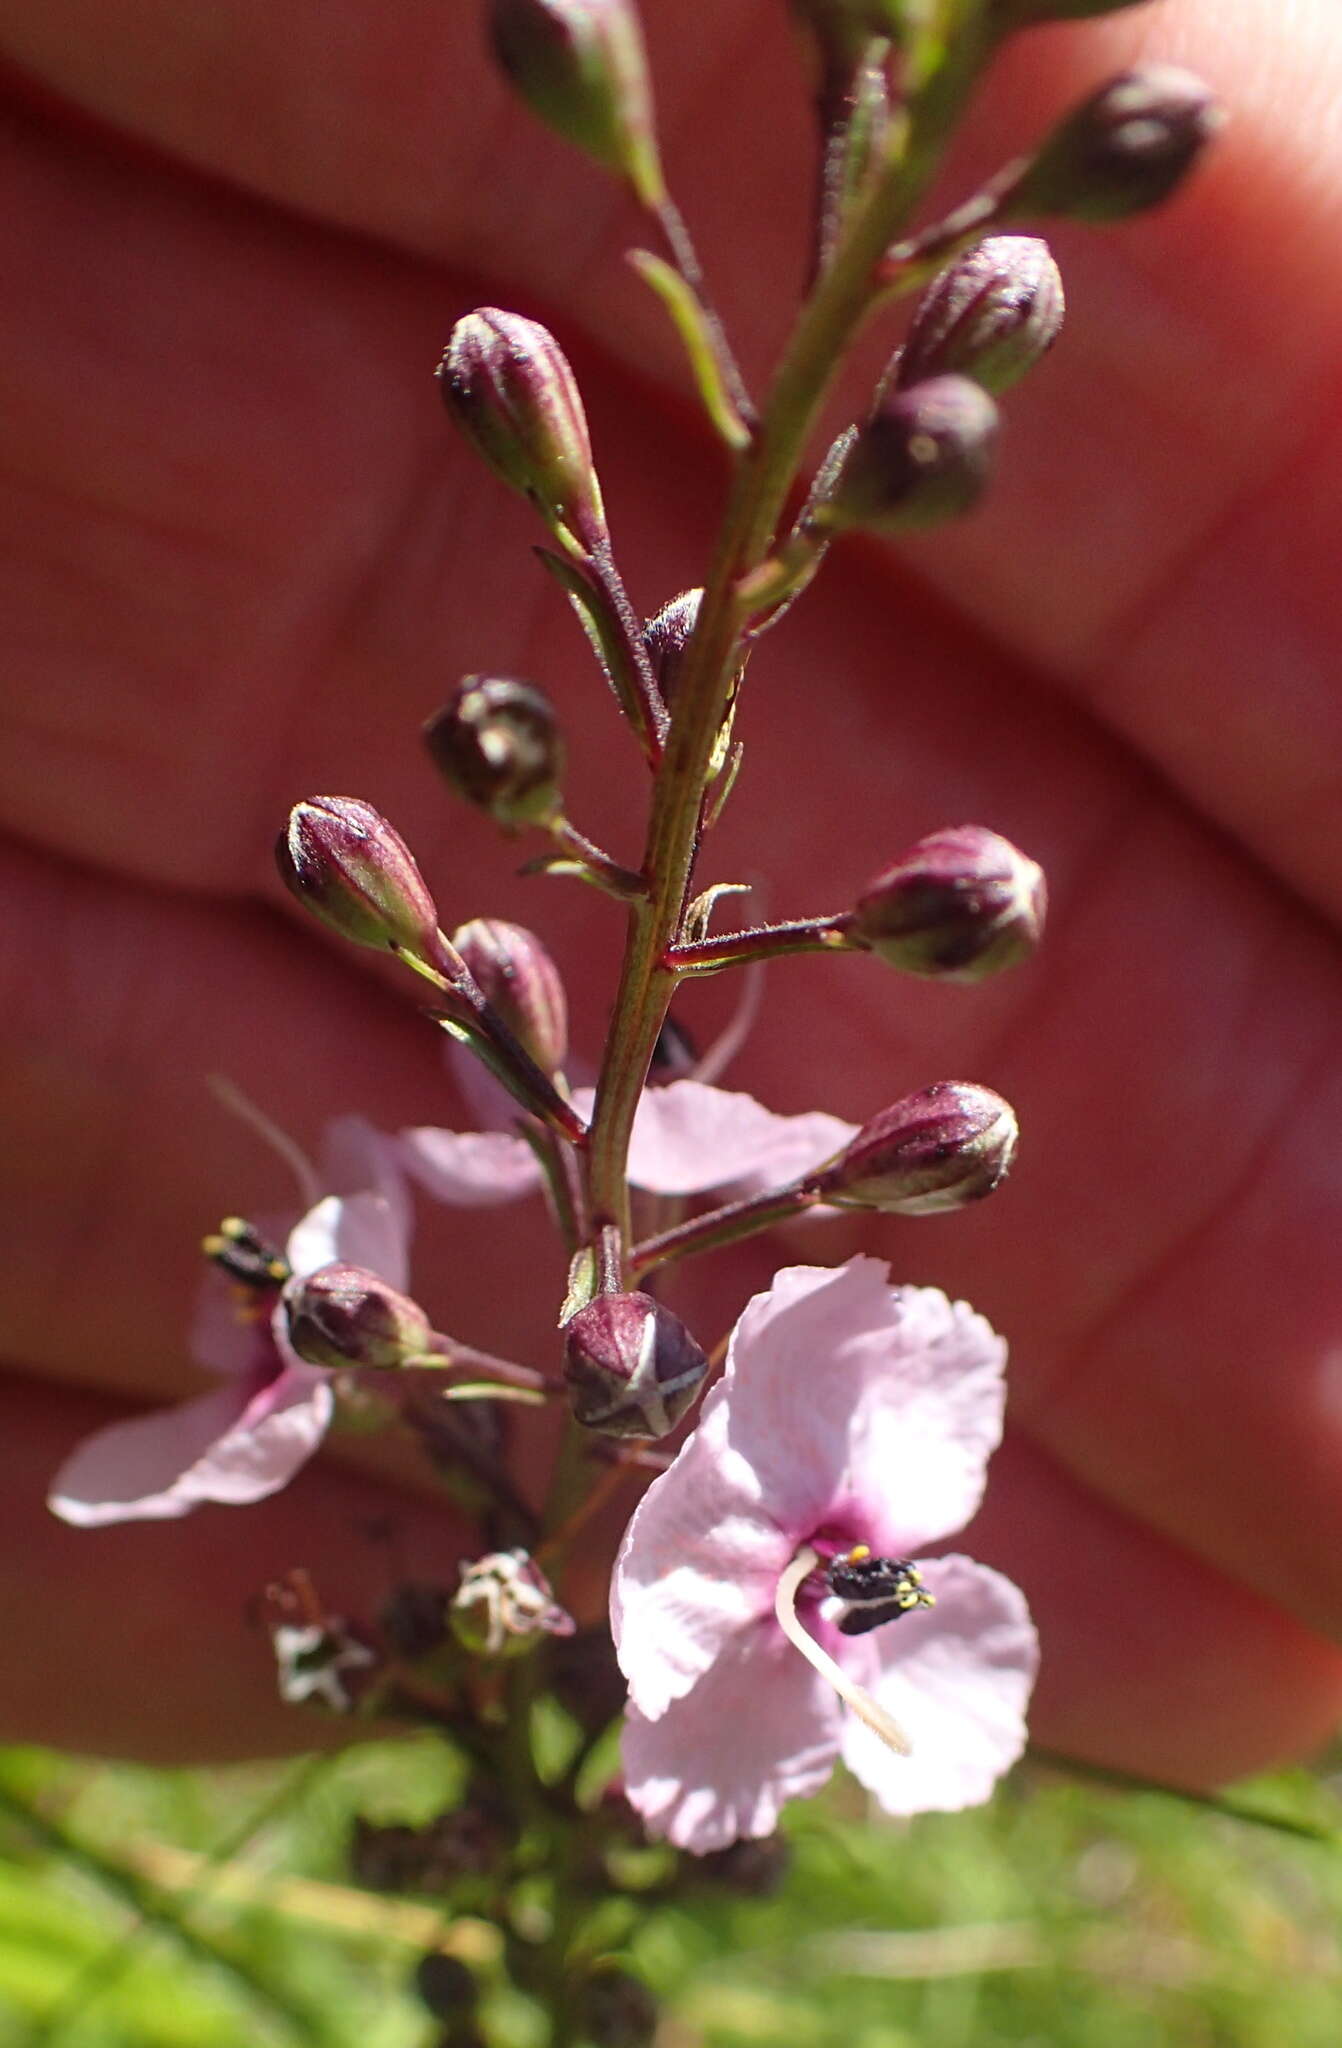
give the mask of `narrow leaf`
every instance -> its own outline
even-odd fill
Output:
[[[708,318],[696,294],[674,267],[649,251],[637,250],[630,252],[627,260],[660,298],[676,328],[685,349],[698,393],[714,428],[729,447],[738,452],[750,444],[750,432],[734,404],[722,374]]]

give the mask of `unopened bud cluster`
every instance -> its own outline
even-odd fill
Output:
[[[829,496],[813,509],[810,523],[822,530],[864,529],[888,535],[931,526],[966,514],[976,504],[988,481],[998,425],[997,407],[984,388],[970,377],[947,373],[886,392],[848,450]]]
[[[990,1089],[971,1083],[941,1082],[907,1097],[869,1119],[837,1159],[807,1179],[807,1190],[828,1203],[914,1217],[946,1213],[987,1197],[1000,1183],[1014,1161],[1019,1127],[1010,1105]]]
[[[538,938],[525,928],[502,920],[477,918],[453,931],[450,942],[488,1002],[513,1037],[546,1075],[553,1076],[562,1070],[567,1052],[567,1000],[563,982],[552,956]]]
[[[425,1360],[432,1348],[434,1333],[428,1318],[418,1304],[370,1271],[349,1264],[333,1264],[287,1282],[282,1297],[289,1343],[297,1355],[309,1363],[332,1369],[349,1368],[390,1369]]]
[[[925,380],[952,372],[969,378],[996,395],[1018,382],[1054,344],[1063,324],[1064,300],[1061,276],[1046,243],[1035,237],[1012,235],[986,238],[947,267],[926,291],[917,307],[898,361],[897,380],[901,388],[916,387]]]
[[[677,1316],[645,1292],[600,1295],[570,1319],[565,1329],[564,1372],[575,1417],[582,1425],[612,1436],[657,1439],[669,1433],[693,1405],[709,1369],[704,1350]]]
[[[458,795],[511,831],[547,821],[558,812],[564,763],[563,741],[549,700],[531,684],[509,678],[476,675],[465,678],[452,700],[424,726],[425,745],[440,773]]]
[[[1135,68],[1104,85],[1062,122],[1021,176],[1011,196],[1011,210],[1016,216],[1057,215],[1095,222],[1116,221],[1159,204],[1179,186],[1222,124],[1225,116],[1210,88],[1198,76],[1173,66],[1154,64]]]
[[[354,943],[402,951],[414,957],[434,957],[439,913],[408,847],[390,824],[370,804],[355,798],[324,796],[296,804],[275,849],[281,878],[306,909]]]
[[[606,538],[604,509],[593,461],[586,417],[571,367],[551,334],[541,324],[498,308],[482,308],[458,321],[437,372],[444,405],[467,439],[502,480],[534,502],[547,520],[588,547],[599,547]]]
[[[1046,909],[1046,885],[1041,867],[1000,835],[975,825],[931,833],[873,878],[860,897],[847,932],[851,939],[906,972],[961,982],[975,982],[1030,955],[1041,937]]]

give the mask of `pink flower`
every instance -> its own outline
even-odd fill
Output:
[[[629,1177],[634,1186],[658,1196],[686,1196],[730,1188],[744,1194],[779,1186],[825,1161],[851,1141],[857,1127],[820,1111],[784,1117],[769,1111],[747,1094],[722,1090],[684,1078],[644,1092],[635,1117],[629,1154]],[[481,1206],[511,1202],[541,1188],[541,1173],[529,1146],[521,1138],[498,1130],[461,1133],[421,1126],[401,1133],[402,1157],[407,1170],[437,1199],[458,1206]],[[575,1090],[574,1103],[585,1117],[591,1114],[593,1091]]]
[[[65,1521],[86,1527],[131,1520],[180,1517],[203,1502],[245,1505],[282,1488],[316,1450],[331,1420],[333,1397],[329,1375],[299,1359],[289,1346],[277,1288],[258,1290],[254,1317],[240,1309],[236,1290],[217,1272],[209,1274],[191,1335],[197,1362],[226,1377],[222,1387],[174,1407],[112,1424],[79,1444],[55,1477],[47,1504]],[[283,1256],[292,1273],[303,1277],[335,1261],[368,1267],[400,1289],[407,1285],[408,1208],[389,1144],[359,1119],[349,1118],[331,1126],[323,1153],[326,1185],[353,1184],[357,1192],[316,1198],[288,1233]]]
[[[724,1377],[708,1396],[697,1429],[634,1512],[614,1570],[611,1626],[631,1697],[624,1746],[625,1791],[651,1830],[698,1854],[772,1831],[785,1800],[818,1791],[839,1756],[890,1813],[956,1809],[982,1801],[1025,1744],[1024,1716],[1037,1663],[1037,1640],[1022,1594],[1001,1575],[958,1554],[935,1557],[909,1570],[903,1563],[960,1528],[976,1509],[1002,1424],[1004,1345],[982,1318],[933,1289],[890,1288],[883,1263],[860,1257],[839,1268],[789,1267],[749,1304],[733,1334]],[[887,1605],[846,1604],[834,1582],[874,1581]]]

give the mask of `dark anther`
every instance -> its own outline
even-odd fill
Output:
[[[264,1291],[280,1287],[290,1278],[291,1270],[287,1260],[261,1237],[255,1228],[240,1218],[230,1216],[221,1222],[219,1229],[202,1240],[201,1249],[230,1279],[246,1287]]]
[[[848,1610],[837,1619],[837,1628],[846,1635],[860,1635],[916,1609],[934,1604],[932,1596],[924,1590],[918,1568],[910,1561],[876,1557],[861,1548],[832,1560],[825,1577],[831,1591],[848,1604]]]

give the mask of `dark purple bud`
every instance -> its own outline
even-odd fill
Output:
[[[692,1405],[710,1368],[705,1353],[681,1320],[644,1292],[600,1296],[576,1313],[566,1325],[564,1371],[576,1420],[585,1426],[612,1436],[657,1439],[671,1431]]]
[[[308,1363],[332,1369],[357,1367],[379,1369],[400,1367],[430,1355],[434,1331],[420,1306],[371,1271],[345,1264],[330,1264],[307,1276],[290,1279],[282,1293],[288,1340],[293,1350]]]
[[[496,60],[517,91],[542,121],[597,161],[629,180],[642,203],[655,209],[666,197],[658,156],[648,70],[639,18],[628,0],[491,0],[489,15],[490,40]]]
[[[830,496],[814,508],[809,517],[814,526],[839,530],[858,527],[889,534],[929,526],[966,514],[977,501],[988,479],[998,420],[996,405],[979,384],[964,376],[946,375],[886,393],[873,416],[860,429],[844,459]]]
[[[1205,82],[1187,71],[1168,65],[1143,65],[1119,76],[1094,93],[1056,129],[1018,180],[1009,200],[1012,216],[1057,215],[1097,222],[1116,221],[1161,203],[1177,188],[1225,120],[1224,111]]]
[[[558,812],[564,761],[563,741],[549,700],[533,685],[512,679],[477,675],[466,677],[452,700],[424,726],[424,739],[433,761],[455,792],[509,830],[544,822]]]
[[[606,541],[606,525],[585,414],[572,370],[552,335],[542,325],[506,311],[484,307],[458,321],[437,371],[444,404],[466,437],[503,481],[535,502],[549,523],[572,531],[589,547]]]
[[[671,600],[647,621],[644,630],[644,643],[662,696],[668,707],[672,704],[684,654],[697,621],[703,594],[702,587],[683,592]]]
[[[276,859],[283,882],[307,909],[352,942],[378,948],[394,948],[418,958],[435,958],[439,912],[409,850],[395,830],[370,804],[354,798],[322,796],[296,804],[276,845]]]
[[[458,1639],[471,1653],[492,1658],[513,1656],[536,1648],[543,1636],[569,1636],[575,1631],[574,1619],[556,1602],[547,1577],[524,1549],[492,1553],[462,1565],[460,1583],[450,1608],[451,1626]]]
[[[1061,277],[1045,241],[1029,236],[992,236],[955,260],[936,278],[918,303],[898,365],[897,383],[904,388],[951,371],[971,378],[991,393],[999,394],[1021,379],[1052,346],[1061,329],[1065,309]]]
[[[1034,950],[1042,933],[1046,909],[1046,886],[1042,868],[1001,836],[975,825],[931,833],[873,879],[859,898],[847,936],[903,971],[971,983],[1018,962]]]
[[[525,928],[497,919],[474,919],[453,932],[450,940],[484,995],[513,1036],[543,1072],[552,1077],[562,1069],[567,1052],[567,1006],[565,990],[556,965],[541,941]]]
[[[591,1975],[581,1987],[580,2000],[583,2036],[597,2048],[648,2048],[658,2030],[658,2004],[648,1987],[638,1978],[614,1966],[606,1966]]]
[[[479,1984],[475,1972],[460,1958],[436,1949],[421,1957],[414,1972],[415,1990],[428,2011],[437,2018],[452,2019],[471,2014],[479,2001]]]
[[[698,1862],[698,1873],[734,1892],[749,1897],[763,1898],[773,1896],[785,1881],[791,1868],[792,1850],[788,1838],[776,1831],[769,1836],[742,1839],[701,1857]]]
[[[990,1194],[1009,1171],[1016,1148],[1019,1128],[1012,1108],[993,1091],[973,1084],[944,1081],[903,1099],[866,1122],[839,1158],[807,1179],[807,1189],[830,1203],[906,1215],[931,1215],[958,1209]]]

